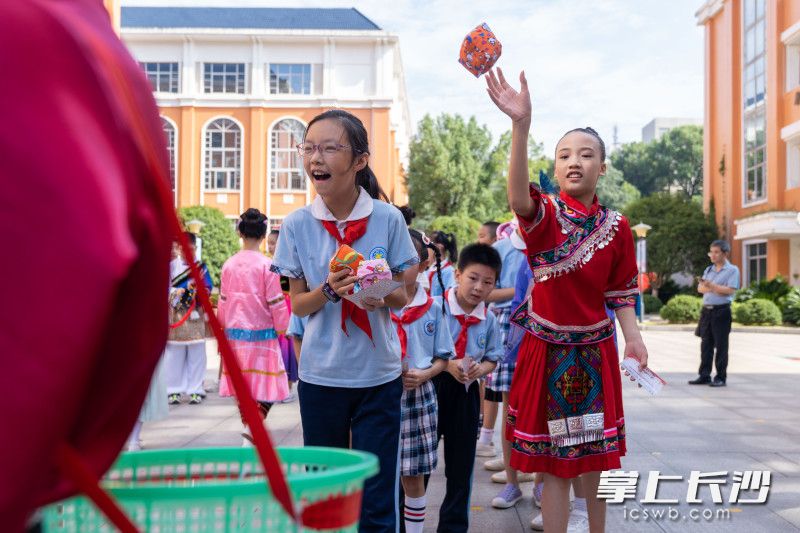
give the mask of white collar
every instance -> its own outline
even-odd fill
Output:
[[[426,272],[419,272],[418,276],[417,277],[417,282],[422,288],[427,290],[430,289],[430,282],[428,276],[428,271],[424,271]]]
[[[416,283],[416,290],[415,294],[413,298],[409,304],[407,304],[406,308],[418,307],[423,305],[428,301],[428,296],[426,292],[422,287],[420,283]]]
[[[373,200],[364,188],[359,187],[359,196],[351,212],[344,221],[338,221],[333,215],[325,204],[321,196],[317,195],[312,202],[310,206],[310,211],[314,218],[327,221],[342,222],[357,220],[370,216],[373,210]]]
[[[513,246],[518,250],[525,251],[527,247],[525,242],[520,236],[517,231],[513,231],[510,236],[510,240]]]
[[[455,292],[457,291],[455,286],[448,291],[448,302],[452,315],[464,315],[476,317],[480,320],[485,320],[486,316],[486,307],[484,302],[480,302],[473,310],[470,314],[466,313],[458,303]]]

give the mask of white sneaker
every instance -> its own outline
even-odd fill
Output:
[[[492,506],[499,509],[507,509],[512,507],[523,498],[522,493],[519,488],[508,483],[501,492],[492,501]]]
[[[505,466],[504,461],[502,456],[498,457],[499,458],[489,460],[484,463],[484,468],[489,471],[499,472],[504,470]]]
[[[476,447],[476,456],[483,457],[497,457],[497,451],[493,443],[488,444],[484,444],[478,443]]]
[[[544,531],[543,520],[543,516],[540,511],[532,520],[530,525],[531,529],[538,531]]]
[[[294,402],[296,399],[296,395],[292,392],[290,392],[288,396],[279,402],[280,403],[285,404]]]
[[[587,511],[577,510],[572,510],[569,517],[567,533],[585,533],[589,531],[589,523]]]
[[[534,505],[540,509],[542,508],[542,501],[539,493],[537,493],[536,488],[534,485],[533,495],[532,493],[533,501]]]
[[[531,482],[535,479],[535,475],[532,473],[517,472],[517,479],[518,483],[524,483]],[[502,484],[507,483],[507,476],[505,470],[497,472],[491,476],[492,482]]]

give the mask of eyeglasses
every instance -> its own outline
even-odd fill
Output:
[[[342,150],[352,148],[349,146],[336,143],[328,143],[314,144],[309,142],[305,142],[297,145],[296,147],[298,152],[301,157],[311,157],[316,150],[324,157],[333,155]]]

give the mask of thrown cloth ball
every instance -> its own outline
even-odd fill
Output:
[[[490,29],[486,23],[482,23],[465,36],[461,46],[459,61],[464,67],[474,75],[478,77],[490,70],[499,58],[502,51],[502,45]]]

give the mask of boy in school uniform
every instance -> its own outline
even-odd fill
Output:
[[[447,322],[455,345],[456,357],[448,362],[447,371],[433,378],[436,389],[439,413],[438,436],[444,439],[444,454],[446,485],[446,493],[440,509],[438,531],[465,532],[469,529],[469,506],[476,445],[476,432],[479,422],[480,399],[478,379],[492,372],[503,353],[499,329],[495,315],[487,311],[485,299],[494,288],[501,269],[501,259],[496,249],[484,244],[473,244],[464,248],[459,256],[456,278],[457,286],[447,290],[444,296]]]

